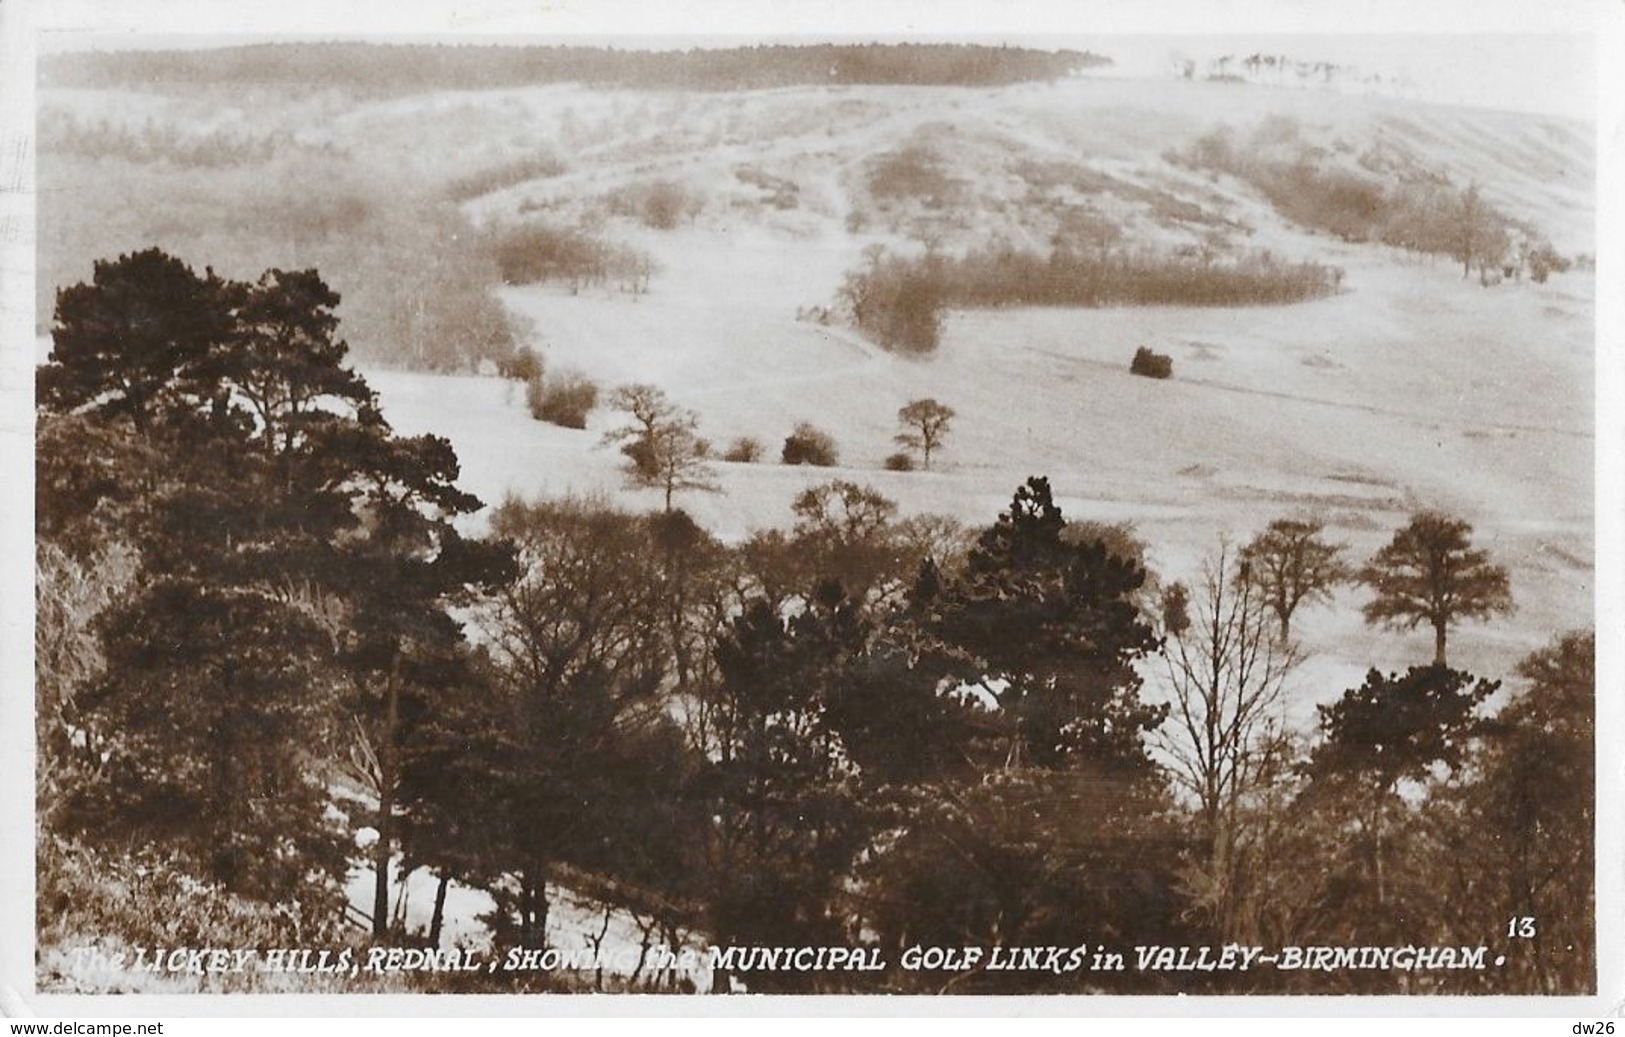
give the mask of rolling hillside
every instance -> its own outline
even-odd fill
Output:
[[[871,486],[899,504],[899,515],[945,514],[974,529],[991,523],[1026,477],[1047,475],[1068,519],[1132,524],[1158,579],[1193,581],[1220,544],[1241,544],[1278,517],[1317,516],[1358,565],[1420,509],[1443,509],[1470,521],[1477,544],[1509,569],[1516,613],[1452,633],[1451,663],[1518,689],[1517,663],[1564,631],[1593,626],[1594,161],[1590,127],[1551,118],[1238,83],[1078,76],[1001,86],[790,85],[748,90],[609,89],[557,83],[475,90],[359,91],[265,82],[238,95],[218,84],[41,89],[40,325],[56,289],[90,276],[92,260],[155,245],[234,278],[314,264],[346,300],[337,309],[357,361],[396,430],[447,436],[462,462],[462,485],[486,501],[592,495],[638,511],[661,508],[660,491],[630,486],[609,434],[628,420],[603,404],[615,386],[649,382],[695,413],[715,456],[742,436],[765,447],[758,463],[713,462],[718,490],[680,492],[675,503],[726,542],[790,523],[797,493],[836,478]],[[888,351],[858,332],[841,308],[847,278],[880,258],[1091,252],[1220,267],[1259,258],[1336,268],[1336,292],[1287,306],[1001,307],[947,309],[938,346],[919,356]],[[1452,198],[1475,186],[1520,247],[1544,242],[1573,266],[1538,282],[1511,262],[1464,277],[1462,261],[1294,223],[1249,179],[1190,157],[1222,137],[1245,159],[1319,171],[1387,199],[1416,188]],[[1289,718],[1302,732],[1370,667],[1397,671],[1432,658],[1431,630],[1394,634],[1361,621],[1365,591],[1350,587],[1292,620],[1307,659],[1287,684]],[[647,282],[620,274],[529,280],[503,266],[502,242],[531,233],[647,260]],[[600,405],[577,430],[533,420],[523,384],[495,374],[520,345],[537,351],[550,378],[573,371],[600,386]],[[954,408],[954,425],[928,471],[889,471],[901,406],[927,396]],[[780,444],[800,421],[828,430],[840,450],[834,468],[780,465]],[[487,899],[455,886],[448,932],[472,937]],[[568,896],[553,924],[562,945],[601,920]],[[1171,357],[1171,379],[1134,377],[1128,363],[1139,346]],[[640,937],[628,919],[603,914],[601,935],[631,945]],[[414,925],[434,895],[425,872],[410,903]],[[1150,698],[1163,693],[1161,659],[1141,664]],[[350,898],[364,902],[368,867],[355,867]]]
[[[1083,78],[992,88],[848,86],[713,92],[599,90],[563,85],[366,98],[263,90],[254,107],[221,104],[215,93],[46,89],[43,110],[131,132],[286,139],[297,152],[325,155],[365,199],[369,181],[409,202],[456,181],[471,233],[540,221],[577,226],[649,254],[656,270],[645,293],[547,283],[493,288],[552,371],[574,367],[604,386],[649,381],[701,415],[701,432],[719,446],[747,434],[766,444],[769,463],[794,422],[811,420],[836,435],[843,466],[833,471],[719,463],[722,494],[689,494],[681,505],[726,539],[790,521],[789,501],[799,489],[836,476],[872,484],[910,512],[945,512],[973,525],[989,522],[1027,474],[1048,473],[1073,517],[1134,521],[1165,579],[1188,577],[1221,535],[1240,540],[1281,514],[1318,513],[1360,557],[1419,507],[1447,507],[1475,522],[1481,540],[1512,567],[1519,612],[1510,622],[1461,632],[1462,661],[1497,674],[1557,631],[1590,621],[1593,284],[1585,271],[1484,289],[1448,259],[1339,240],[1290,223],[1243,180],[1172,160],[1204,135],[1226,128],[1240,141],[1265,139],[1340,169],[1363,165],[1393,182],[1417,175],[1478,187],[1495,207],[1543,232],[1566,256],[1592,252],[1593,164],[1588,127],[1551,118],[1231,83]],[[994,242],[1039,249],[1080,213],[1128,246],[1229,255],[1260,249],[1345,270],[1337,296],[1289,306],[1249,308],[993,309],[950,313],[940,349],[925,359],[886,353],[840,322],[798,320],[798,313],[829,306],[867,248],[964,250]],[[619,418],[599,409],[581,432],[530,421],[520,388],[491,377],[405,373],[380,367],[359,357],[401,430],[441,432],[456,444],[470,487],[484,497],[601,493],[655,508],[656,493],[626,489],[617,454],[599,439]],[[67,190],[117,163],[69,152],[43,155],[42,271],[86,270],[90,258],[155,242],[224,269],[314,261],[348,209],[318,215],[277,250],[247,227],[204,228],[229,212],[196,209],[189,223],[157,206],[98,216],[99,201]],[[1367,664],[1397,667],[1420,655],[1422,642],[1365,630],[1346,591],[1336,608],[1309,616],[1303,633],[1340,674],[1304,694],[1324,700]],[[960,415],[935,472],[885,472],[898,406],[924,395],[949,403]],[[656,229],[612,203],[617,191],[675,184],[690,205],[672,229]],[[1130,377],[1126,361],[1140,344],[1174,357],[1174,379],[1160,383]],[[375,288],[341,265],[323,270],[346,295]],[[354,212],[388,212],[386,192]],[[200,238],[224,255],[190,254]],[[541,156],[545,175],[523,174]]]

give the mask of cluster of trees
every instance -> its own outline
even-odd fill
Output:
[[[1005,245],[971,250],[959,258],[931,252],[918,258],[889,253],[877,245],[868,250],[866,265],[847,274],[839,294],[855,325],[882,346],[908,353],[928,353],[938,345],[944,308],[990,308],[1010,306],[1240,306],[1283,305],[1327,296],[1339,290],[1343,270],[1312,262],[1286,263],[1265,249],[1226,259],[1211,253],[1166,253],[1143,250],[1074,250],[1063,242],[1046,255]]]
[[[251,85],[304,88],[316,83],[364,96],[390,96],[436,90],[478,90],[564,82],[634,89],[746,90],[801,85],[897,84],[906,85],[993,86],[1061,78],[1082,70],[1111,64],[1109,59],[1086,52],[958,44],[859,44],[779,45],[673,51],[639,51],[577,46],[392,45],[331,43],[263,44],[205,50],[108,52],[50,55],[41,60],[41,82],[51,86],[169,90],[214,86],[243,88]]]
[[[712,464],[713,453],[710,441],[699,435],[699,414],[675,404],[657,387],[641,382],[616,389],[610,400],[612,407],[629,415],[630,423],[605,433],[605,443],[617,445],[626,459],[626,472],[633,485],[663,490],[665,511],[672,512],[674,495],[685,490],[718,491]],[[929,470],[933,453],[942,449],[957,412],[929,397],[909,402],[897,411],[900,430],[894,440],[911,451],[890,455],[885,464],[890,471],[913,471],[916,452],[922,468]],[[832,434],[807,422],[798,423],[784,441],[780,455],[782,464],[834,467],[840,455]],[[740,437],[723,453],[723,460],[738,463],[757,463],[762,457],[762,445],[751,437]],[[531,386],[541,385],[539,373]]]
[[[1198,582],[1152,595],[1140,548],[1128,536],[1064,518],[1046,479],[1028,479],[993,523],[970,534],[946,518],[903,518],[883,494],[844,480],[807,488],[792,502],[793,527],[724,546],[677,508],[636,516],[599,501],[504,502],[485,541],[464,540],[452,520],[480,506],[456,487],[457,461],[444,440],[394,435],[336,339],[335,297],[315,273],[272,271],[253,284],[200,275],[155,250],[107,263],[59,297],[53,357],[38,373],[41,918],[75,915],[56,872],[82,850],[173,874],[292,915],[298,944],[338,940],[347,834],[333,808],[377,829],[372,939],[409,939],[389,929],[391,885],[409,868],[491,892],[498,947],[545,945],[555,890],[565,881],[635,916],[648,949],[694,933],[719,946],[876,945],[889,966],[878,973],[749,973],[750,990],[1582,992],[1595,986],[1590,904],[1592,638],[1576,633],[1527,660],[1522,693],[1491,718],[1480,707],[1497,686],[1446,666],[1442,631],[1507,605],[1505,578],[1451,521],[1421,515],[1368,565],[1378,621],[1434,624],[1442,633],[1435,663],[1367,680],[1324,709],[1314,742],[1296,740],[1280,712],[1296,656],[1290,619],[1348,572],[1314,523],[1277,524],[1238,553],[1218,552]],[[1508,962],[1486,973],[1404,973],[908,972],[897,964],[909,946],[1489,943]],[[692,415],[639,385],[616,393],[632,421],[615,435],[634,471],[665,479],[661,457],[692,458]],[[103,898],[83,930],[137,942],[128,920]],[[1171,690],[1159,700],[1143,683],[1161,665]],[[478,982],[563,983],[543,974]]]
[[[924,143],[913,143],[898,150],[884,154],[871,162],[866,172],[865,186],[870,197],[882,205],[898,202],[916,202],[930,209],[949,208],[961,203],[969,189],[966,182],[948,173],[941,157],[931,145]]]
[[[635,219],[651,229],[672,230],[685,221],[691,221],[703,210],[705,202],[704,196],[679,182],[668,180],[631,183],[610,191],[603,198],[602,203],[608,214]]]
[[[73,111],[45,107],[38,118],[37,151],[97,158],[115,158],[141,165],[164,163],[185,168],[213,168],[266,163],[278,155],[305,147],[328,157],[343,157],[329,144],[314,146],[300,143],[292,134],[283,131],[257,137],[217,128],[204,132],[184,133],[173,125],[148,122],[138,129],[101,119],[95,121],[81,120]]]
[[[156,249],[96,264],[94,280],[59,292],[51,360],[38,373],[37,529],[41,625],[40,836],[61,851],[63,844],[146,847],[163,865],[245,899],[283,905],[296,932],[323,934],[336,929],[349,835],[333,816],[333,805],[344,789],[372,798],[382,863],[399,847],[394,822],[404,735],[463,664],[463,632],[448,610],[508,578],[512,561],[500,546],[464,539],[452,522],[481,504],[455,486],[458,460],[444,439],[395,435],[365,383],[343,364],[346,345],[336,337],[338,298],[313,271],[268,271],[252,284],[201,274]],[[332,764],[351,755],[371,762],[346,785]],[[381,886],[376,915],[379,934],[387,917]]]
[[[604,240],[587,229],[532,222],[488,231],[487,247],[504,283],[511,284],[528,284],[540,282],[561,282],[567,284],[572,292],[613,282],[634,295],[646,293],[656,268],[653,259],[641,250]]]
[[[1570,265],[1537,230],[1510,218],[1485,201],[1476,185],[1457,187],[1445,176],[1406,168],[1388,176],[1387,162],[1374,157],[1354,168],[1340,167],[1300,139],[1296,123],[1280,119],[1267,121],[1245,142],[1227,127],[1202,136],[1169,158],[1188,167],[1226,173],[1238,177],[1258,190],[1282,215],[1300,225],[1354,242],[1376,242],[1424,254],[1447,256],[1462,264],[1464,278],[1476,271],[1485,284],[1526,273],[1539,284]]]

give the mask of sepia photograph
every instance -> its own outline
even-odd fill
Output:
[[[1560,20],[1538,32],[1310,29],[1093,32],[1083,17],[997,21],[818,30],[630,19],[594,33],[475,31],[117,31],[71,24],[32,36],[32,280],[12,287],[10,427],[32,428],[32,556],[11,566],[32,630],[32,685],[4,689],[32,744],[7,796],[27,798],[29,861],[33,995],[663,995],[672,1012],[715,995],[1063,995],[1081,1005],[1160,997],[1345,995],[1308,1010],[1343,1014],[1376,997],[1584,999],[1618,990],[1616,909],[1619,862],[1598,856],[1597,558],[1619,515],[1598,531],[1599,35]]]

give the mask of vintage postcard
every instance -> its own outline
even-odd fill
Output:
[[[1345,1015],[1396,994],[1444,1014],[1599,1013],[1620,994],[1617,708],[1601,690],[1618,650],[1617,431],[1599,422],[1618,388],[1618,240],[1598,225],[1618,104],[1598,87],[1610,18],[1600,5],[1452,7],[1451,19],[1314,22],[1296,8],[1223,23],[1104,5],[875,10],[831,3],[816,21],[806,6],[507,14],[421,5],[371,21],[300,7],[230,20],[199,5],[139,20],[106,7],[34,4],[4,26],[23,92],[6,117],[6,426],[12,481],[6,677],[8,855],[7,998],[41,1015],[272,994],[390,996],[544,994],[661,994],[677,1015],[733,995],[872,1000],[882,1011],[951,1010],[956,998],[1069,1012],[1269,1010]]]

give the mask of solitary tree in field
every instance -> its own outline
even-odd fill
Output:
[[[1367,622],[1412,630],[1426,622],[1435,631],[1435,665],[1446,666],[1446,645],[1449,628],[1464,619],[1483,619],[1512,611],[1513,606],[1506,569],[1490,563],[1488,553],[1471,547],[1471,526],[1465,521],[1435,512],[1419,513],[1359,571],[1357,578],[1372,589],[1376,596],[1362,609]]]
[[[914,400],[899,410],[898,419],[904,430],[895,437],[897,443],[921,452],[922,468],[929,469],[932,453],[940,446],[950,427],[956,411],[930,398]]]
[[[638,485],[658,487],[664,491],[665,510],[671,512],[674,493],[680,490],[716,491],[717,487],[710,464],[710,445],[697,433],[698,415],[672,403],[660,389],[645,383],[619,388],[611,398],[612,406],[631,414],[632,424],[607,432],[606,441],[620,443],[622,452],[628,459],[628,474]]]
[[[1275,521],[1243,548],[1240,557],[1242,578],[1256,584],[1279,622],[1280,636],[1283,641],[1289,639],[1291,618],[1299,606],[1309,602],[1329,600],[1333,587],[1349,578],[1350,571],[1340,558],[1343,546],[1329,543],[1322,539],[1323,523],[1313,520],[1280,519]]]

